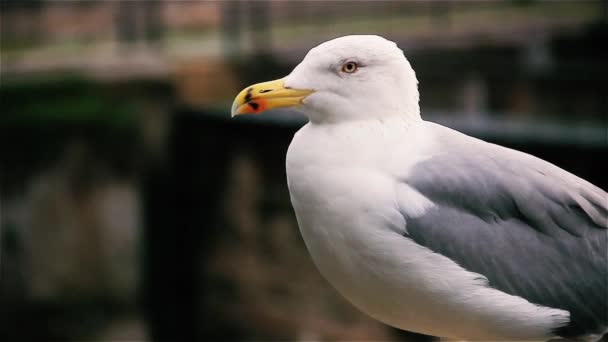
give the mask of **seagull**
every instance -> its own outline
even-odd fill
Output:
[[[294,107],[306,114],[309,122],[294,135],[286,156],[286,168],[290,197],[302,236],[315,265],[331,285],[357,308],[385,324],[404,330],[440,337],[467,340],[539,340],[562,339],[599,340],[608,330],[608,193],[592,184],[548,162],[525,153],[479,140],[438,124],[422,120],[420,116],[418,82],[414,71],[400,48],[393,42],[379,36],[355,35],[337,38],[313,48],[287,77],[249,86],[238,94],[232,105],[232,115],[256,114],[272,108]]]

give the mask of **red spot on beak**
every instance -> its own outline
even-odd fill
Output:
[[[254,99],[256,100],[251,100],[247,102],[247,109],[246,113],[251,113],[258,114],[266,110],[267,106],[267,101],[264,99]]]
[[[256,111],[256,113],[260,113],[266,110],[267,106],[267,101],[264,99],[257,99],[258,107]]]

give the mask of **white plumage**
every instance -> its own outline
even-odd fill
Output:
[[[295,136],[288,150],[286,162],[289,190],[302,235],[313,260],[325,278],[354,305],[378,320],[399,328],[436,336],[473,340],[545,340],[558,336],[599,338],[607,327],[606,304],[584,307],[589,302],[607,300],[602,294],[608,287],[602,278],[607,278],[605,252],[608,236],[606,228],[606,193],[587,182],[535,157],[478,140],[433,123],[423,121],[420,116],[416,75],[401,51],[394,43],[377,36],[348,36],[329,41],[311,50],[303,61],[281,83],[281,89],[269,97],[271,90],[253,86],[235,100],[232,113],[240,114],[244,106],[267,97],[269,101],[287,97],[281,91],[309,91],[310,95],[300,96],[300,108],[311,120]]]

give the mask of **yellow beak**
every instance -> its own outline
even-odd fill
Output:
[[[258,114],[266,110],[277,108],[295,106],[301,104],[303,99],[312,93],[313,90],[286,88],[282,79],[260,83],[247,87],[240,92],[236,97],[232,105],[231,112],[232,117],[242,114]]]

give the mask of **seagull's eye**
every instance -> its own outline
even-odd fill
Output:
[[[358,68],[358,64],[354,62],[351,62],[353,61],[345,63],[342,67],[342,71],[346,73],[354,73]]]

